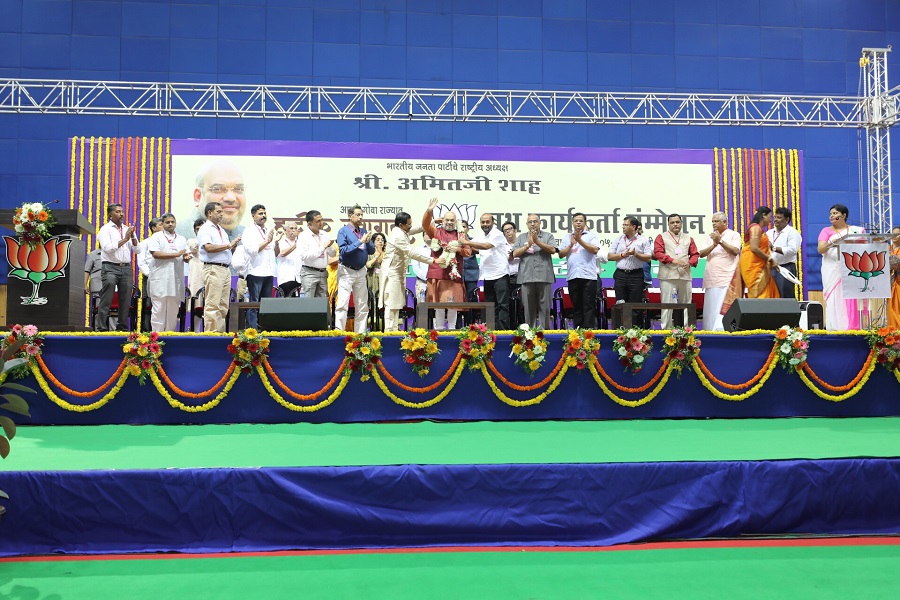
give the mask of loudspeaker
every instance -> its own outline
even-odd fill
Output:
[[[793,327],[798,327],[800,319],[800,306],[798,301],[794,299],[753,299],[741,298],[736,300],[724,315],[723,320],[724,330],[729,331],[761,329],[774,330],[786,325]]]
[[[331,330],[330,315],[327,298],[315,298],[298,297],[294,298],[264,298],[260,300],[259,323],[261,329],[269,331],[286,331],[299,330],[322,331]]]

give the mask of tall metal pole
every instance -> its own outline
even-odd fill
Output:
[[[897,111],[895,100],[890,94],[888,82],[887,54],[892,50],[888,48],[863,48],[860,66],[863,70],[863,113],[866,136],[866,157],[867,177],[859,183],[864,189],[867,200],[868,213],[865,217],[867,230],[879,233],[889,232],[892,225],[890,138],[890,127],[897,122]]]

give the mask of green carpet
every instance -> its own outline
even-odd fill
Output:
[[[435,599],[604,599],[619,598],[664,599],[810,599],[897,598],[900,594],[900,546],[785,547],[616,551],[610,552],[504,552],[423,553],[114,560],[0,563],[0,598],[47,600],[88,599],[92,600],[227,599],[295,598],[304,600],[352,598],[406,600]]]
[[[900,457],[900,418],[810,418],[804,419],[692,420],[647,420],[625,421],[418,423],[378,424],[322,424],[159,426],[22,426],[12,444],[12,451],[1,467],[12,471],[136,469],[224,467],[432,464],[587,463],[625,462],[770,460],[799,458],[812,459],[847,457]]]

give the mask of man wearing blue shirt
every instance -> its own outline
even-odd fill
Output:
[[[345,331],[350,295],[352,291],[354,299],[355,315],[355,333],[365,333],[369,309],[368,302],[368,291],[366,263],[369,255],[376,251],[371,240],[371,234],[362,228],[363,210],[358,204],[348,209],[350,223],[339,230],[337,236],[340,263],[338,267],[338,289],[335,310],[335,329]]]

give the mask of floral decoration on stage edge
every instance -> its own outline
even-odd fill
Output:
[[[600,342],[592,330],[586,330],[579,328],[569,332],[567,344],[564,350],[566,357],[566,365],[569,367],[574,367],[578,370],[583,370],[589,366],[592,357],[596,358],[600,349]]]
[[[51,237],[51,229],[55,224],[55,220],[47,205],[40,203],[27,203],[16,209],[13,220],[14,230],[23,242],[28,245],[30,249],[34,250],[37,244],[42,243]]]
[[[876,361],[883,366],[890,372],[895,372],[900,366],[900,330],[888,327],[883,327],[877,330],[872,330],[866,334],[866,339],[870,347],[875,353]]]
[[[673,369],[677,372],[679,379],[683,371],[690,370],[695,359],[700,350],[701,341],[695,337],[695,330],[693,326],[675,327],[665,339],[663,349],[660,351],[667,356]]]
[[[525,370],[532,378],[535,373],[545,361],[548,344],[543,331],[530,328],[529,324],[522,324],[515,331],[512,340],[512,348],[510,357],[515,357],[515,364]]]
[[[428,375],[432,364],[440,352],[437,342],[438,334],[436,330],[427,331],[423,328],[417,328],[406,333],[401,341],[400,346],[404,353],[404,361],[409,364],[412,371],[422,377]]]
[[[613,349],[616,353],[620,362],[625,368],[633,373],[639,373],[643,368],[644,362],[652,349],[653,344],[646,332],[642,329],[634,327],[627,329],[623,327],[617,330],[617,336],[614,340]]]
[[[380,362],[382,354],[382,345],[380,339],[369,334],[353,334],[345,336],[345,373],[361,372],[361,381],[366,381],[371,377],[370,373],[374,370],[376,364]]]
[[[779,364],[785,369],[791,372],[795,372],[801,369],[807,358],[809,343],[809,334],[799,327],[793,328],[786,325],[776,331],[775,342],[776,346],[775,350],[777,355]]]
[[[8,376],[14,379],[21,379],[32,375],[32,366],[37,364],[36,357],[42,353],[42,349],[44,334],[40,333],[37,327],[31,324],[25,325],[14,324],[10,326],[10,332],[0,342],[0,351],[4,351],[18,340],[24,339],[24,344],[19,351],[10,358],[14,359],[21,358],[27,361],[8,370]]]
[[[142,333],[131,332],[123,345],[123,352],[126,356],[127,365],[126,369],[129,375],[137,377],[140,384],[144,384],[150,372],[158,369],[160,365],[160,358],[162,354],[162,347],[165,343],[159,339],[157,332]]]
[[[236,332],[232,341],[226,349],[234,356],[233,363],[242,372],[249,375],[266,360],[269,353],[270,339],[263,337],[255,328],[248,328]]]
[[[496,342],[496,335],[482,323],[470,325],[466,328],[461,329],[456,336],[460,341],[459,351],[465,361],[470,371],[480,370],[486,360],[490,358],[494,349]]]

